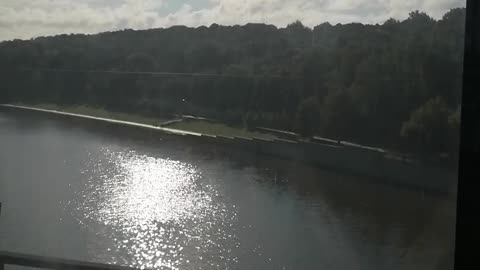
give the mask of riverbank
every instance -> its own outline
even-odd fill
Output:
[[[0,249],[20,245],[40,254],[97,261],[114,258],[131,264],[137,257],[124,244],[152,249],[153,254],[160,249],[147,243],[157,242],[190,260],[210,254],[216,258],[233,253],[242,263],[237,269],[281,269],[284,264],[299,270],[317,264],[327,269],[334,263],[341,269],[357,269],[358,260],[349,265],[345,258],[368,258],[362,261],[363,269],[403,270],[407,267],[432,269],[453,251],[455,220],[455,200],[377,182],[368,178],[268,156],[257,155],[212,143],[202,143],[202,137],[170,135],[152,130],[33,111],[0,109],[0,172],[1,180],[0,197],[3,202]],[[253,252],[260,241],[267,244],[261,246],[262,258]],[[277,264],[270,267],[264,264],[269,258]],[[199,246],[208,250],[203,254],[197,254]],[[37,243],[51,243],[48,250]],[[164,255],[171,254],[169,249],[163,249]],[[215,240],[220,246],[210,244]]]
[[[107,119],[111,119],[148,125],[154,127],[166,127],[180,131],[191,132],[215,136],[236,137],[249,138],[274,139],[278,138],[273,133],[252,131],[243,128],[230,126],[219,122],[197,117],[187,116],[162,116],[148,117],[140,115],[120,112],[115,112],[104,110],[106,109],[82,105],[74,106],[62,106],[55,104],[47,103],[33,104],[14,103],[13,105],[25,108],[34,108],[52,111],[68,113]]]
[[[162,117],[147,117],[134,114],[130,114],[126,113],[108,111],[102,108],[100,108],[82,105],[72,106],[62,106],[55,104],[49,103],[31,104],[19,103],[15,103],[11,105],[14,105],[24,107],[42,109],[53,111],[63,112],[102,118],[109,119],[139,123],[154,126],[161,126],[161,124],[169,119]]]
[[[173,129],[157,126],[141,123],[107,118],[88,115],[82,114],[73,113],[62,111],[57,110],[47,109],[25,106],[9,104],[0,104],[2,108],[18,110],[26,110],[47,113],[59,115],[86,119],[100,121],[113,124],[116,124],[133,127],[144,128],[152,130],[156,130],[168,133],[182,135],[186,135],[201,136],[201,134],[199,133],[185,131]]]
[[[218,136],[152,125],[72,113],[17,105],[1,105],[3,109],[26,110],[40,112],[99,121],[117,125],[148,129],[152,131],[159,131],[167,134],[182,135],[183,140],[189,140],[195,144],[212,145],[227,149],[233,149],[237,152],[241,152],[251,155],[264,155],[291,160],[310,163],[326,168],[361,175],[387,183],[395,185],[452,195],[456,195],[457,179],[456,172],[443,168],[425,165],[389,157],[389,154],[381,151],[375,151],[359,147],[337,144],[327,144],[315,142],[284,140],[286,139],[276,139]]]

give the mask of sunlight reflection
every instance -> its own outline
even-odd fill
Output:
[[[203,254],[208,253],[221,254],[226,257],[225,265],[230,265],[238,259],[228,257],[231,251],[227,248],[235,236],[223,231],[224,226],[231,226],[236,212],[227,209],[214,187],[198,183],[202,176],[194,166],[178,161],[139,155],[134,152],[113,151],[103,148],[105,159],[93,164],[92,175],[101,175],[101,179],[91,178],[82,196],[83,200],[78,209],[89,223],[95,222],[113,232],[110,236],[118,250],[126,250],[131,257],[116,259],[117,255],[112,250],[113,263],[126,262],[130,267],[179,269],[181,265],[207,265],[217,264],[218,260],[207,261]]]

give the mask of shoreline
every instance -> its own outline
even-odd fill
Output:
[[[42,110],[50,112],[56,112],[77,115],[80,117],[93,117],[98,120],[104,120],[110,122],[112,120],[124,122],[129,125],[133,125],[142,124],[155,129],[159,127],[166,129],[188,133],[196,133],[204,135],[215,136],[250,138],[263,139],[282,139],[273,133],[264,131],[249,130],[238,126],[233,126],[211,119],[186,115],[173,115],[153,116],[147,116],[140,114],[106,110],[102,108],[85,105],[63,106],[51,103],[29,104],[17,103],[13,103],[6,106],[16,106],[19,108]]]
[[[370,177],[387,184],[391,184],[434,192],[444,193],[450,195],[456,195],[457,181],[457,173],[447,169],[424,166],[417,164],[411,164],[387,158],[385,153],[354,148],[337,146],[312,142],[298,142],[281,139],[249,138],[220,136],[156,126],[134,122],[92,116],[25,106],[6,104],[0,104],[0,108],[47,113],[54,115],[78,118],[128,127],[141,128],[179,137],[193,139],[194,143],[207,144],[228,148],[232,147],[239,151],[255,155],[265,155],[283,159],[311,163],[321,167],[347,173]]]
[[[81,118],[99,121],[136,127],[152,129],[168,133],[182,135],[186,135],[201,136],[201,133],[192,132],[176,129],[167,128],[159,126],[152,125],[135,122],[129,121],[119,120],[110,118],[98,117],[89,115],[72,113],[62,111],[46,109],[38,108],[29,106],[25,106],[8,104],[0,104],[0,106],[6,108],[21,109],[55,114]]]

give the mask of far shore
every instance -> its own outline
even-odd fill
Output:
[[[453,195],[456,193],[456,173],[446,168],[413,162],[399,160],[388,153],[356,146],[326,144],[313,141],[294,141],[282,139],[259,138],[257,137],[249,138],[245,136],[228,136],[177,129],[163,126],[156,118],[158,125],[151,125],[143,123],[121,120],[117,120],[124,114],[115,114],[117,119],[93,116],[93,112],[99,112],[106,116],[106,111],[92,109],[89,114],[83,114],[57,110],[52,105],[49,109],[28,106],[7,104],[0,104],[0,107],[41,112],[99,121],[127,126],[149,129],[175,135],[183,135],[196,141],[213,145],[233,147],[238,150],[286,159],[315,164],[321,167],[370,177],[374,179],[378,179],[382,182],[421,190]],[[84,108],[78,108],[70,111],[83,112]],[[205,128],[207,125],[197,127]],[[139,117],[130,115],[127,117]],[[182,123],[189,124],[188,121]]]
[[[272,140],[278,138],[274,134],[263,132],[251,131],[241,127],[231,126],[218,122],[205,121],[200,118],[194,118],[190,116],[177,116],[149,117],[136,114],[110,111],[100,108],[85,105],[69,106],[61,106],[56,104],[46,103],[35,104],[15,103],[11,106],[33,109],[40,109],[52,112],[58,112],[67,113],[90,117],[122,121],[131,123],[148,125],[153,128],[170,130],[178,130],[178,132],[182,132],[195,133],[214,136],[235,137],[254,139],[252,138]]]

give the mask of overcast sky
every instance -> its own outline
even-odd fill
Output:
[[[333,23],[361,22],[366,23],[381,23],[389,18],[404,19],[410,11],[418,9],[426,12],[434,18],[439,18],[452,7],[464,7],[467,0],[283,0],[196,0],[192,1],[184,0],[0,0],[0,40],[21,39],[66,33],[94,33],[128,28],[137,29],[142,29],[171,26],[180,24],[190,26],[208,25],[215,23],[226,25],[243,24],[250,22],[264,22],[282,27],[298,19],[308,26],[313,26],[327,21]]]

